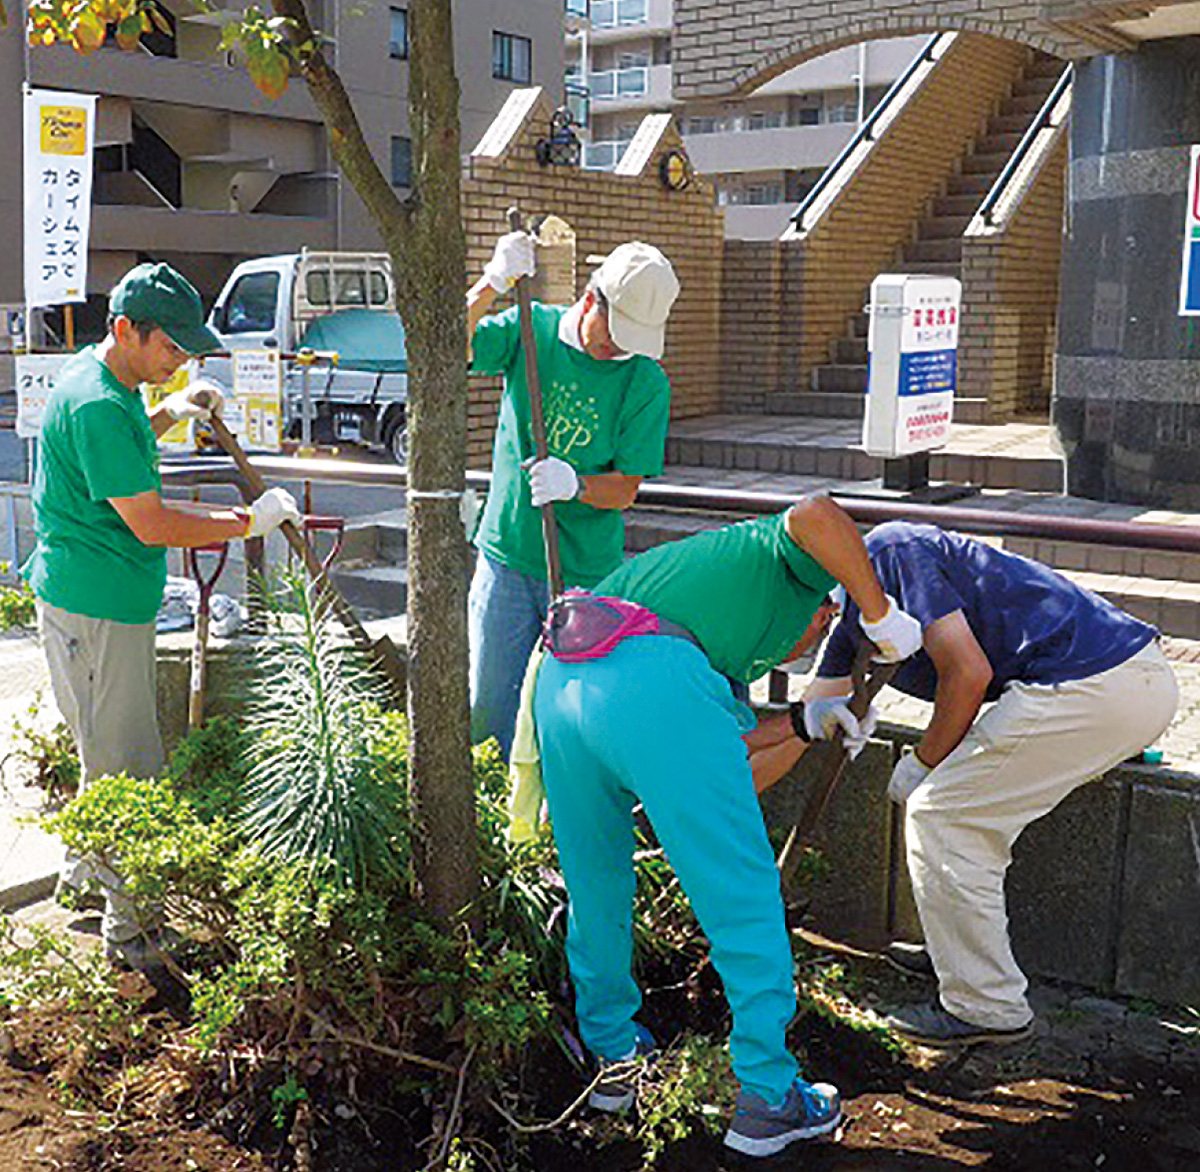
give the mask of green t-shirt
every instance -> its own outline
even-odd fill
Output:
[[[569,462],[581,476],[615,471],[632,476],[653,476],[662,472],[669,411],[669,383],[659,363],[640,355],[624,360],[597,360],[559,340],[559,324],[567,308],[533,304],[533,319],[549,453]],[[508,567],[544,580],[546,572],[540,512],[531,505],[528,480],[520,465],[533,455],[525,365],[516,306],[503,313],[482,319],[473,337],[473,372],[504,375],[505,383],[493,453],[492,484],[475,542],[479,549]],[[575,499],[554,504],[565,584],[591,586],[621,563],[624,546],[624,523],[621,510],[596,508]]]
[[[786,530],[786,513],[706,531],[656,547],[631,559],[595,586],[595,593],[625,598],[685,627],[696,636],[714,668],[733,679],[750,682],[783,662],[807,627],[823,596],[836,585],[836,579],[794,543]]]
[[[75,614],[133,624],[153,621],[162,598],[166,574],[166,550],[141,543],[108,500],[161,490],[156,439],[139,394],[126,388],[88,347],[61,369],[45,409],[33,495],[37,546],[22,571],[36,594],[50,604]]]

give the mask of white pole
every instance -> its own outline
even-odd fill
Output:
[[[857,125],[861,127],[865,119],[865,98],[867,55],[867,41],[859,42],[858,51],[858,76],[857,111]]]

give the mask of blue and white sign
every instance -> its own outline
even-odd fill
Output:
[[[872,283],[868,340],[870,370],[864,419],[863,446],[870,455],[891,459],[944,446],[950,438],[957,373],[957,349],[962,285],[956,278],[903,274],[882,274]]]
[[[1179,314],[1183,316],[1200,316],[1200,145],[1192,145],[1190,149],[1189,185],[1183,237],[1182,262]]]

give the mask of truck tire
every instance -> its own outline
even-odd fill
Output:
[[[384,439],[384,444],[393,460],[399,465],[408,466],[408,432],[406,412],[401,408],[394,412],[387,424]]]

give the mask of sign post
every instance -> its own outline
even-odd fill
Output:
[[[226,425],[245,447],[261,451],[280,451],[282,446],[282,368],[280,351],[276,349],[238,350],[233,352],[233,373],[235,401],[227,407]]]
[[[957,373],[957,348],[962,285],[956,278],[905,274],[881,274],[872,282],[868,339],[869,373],[862,442],[867,453],[884,459],[883,489],[942,500],[969,495],[975,490],[967,486],[929,486],[929,452],[946,444],[950,438]]]

